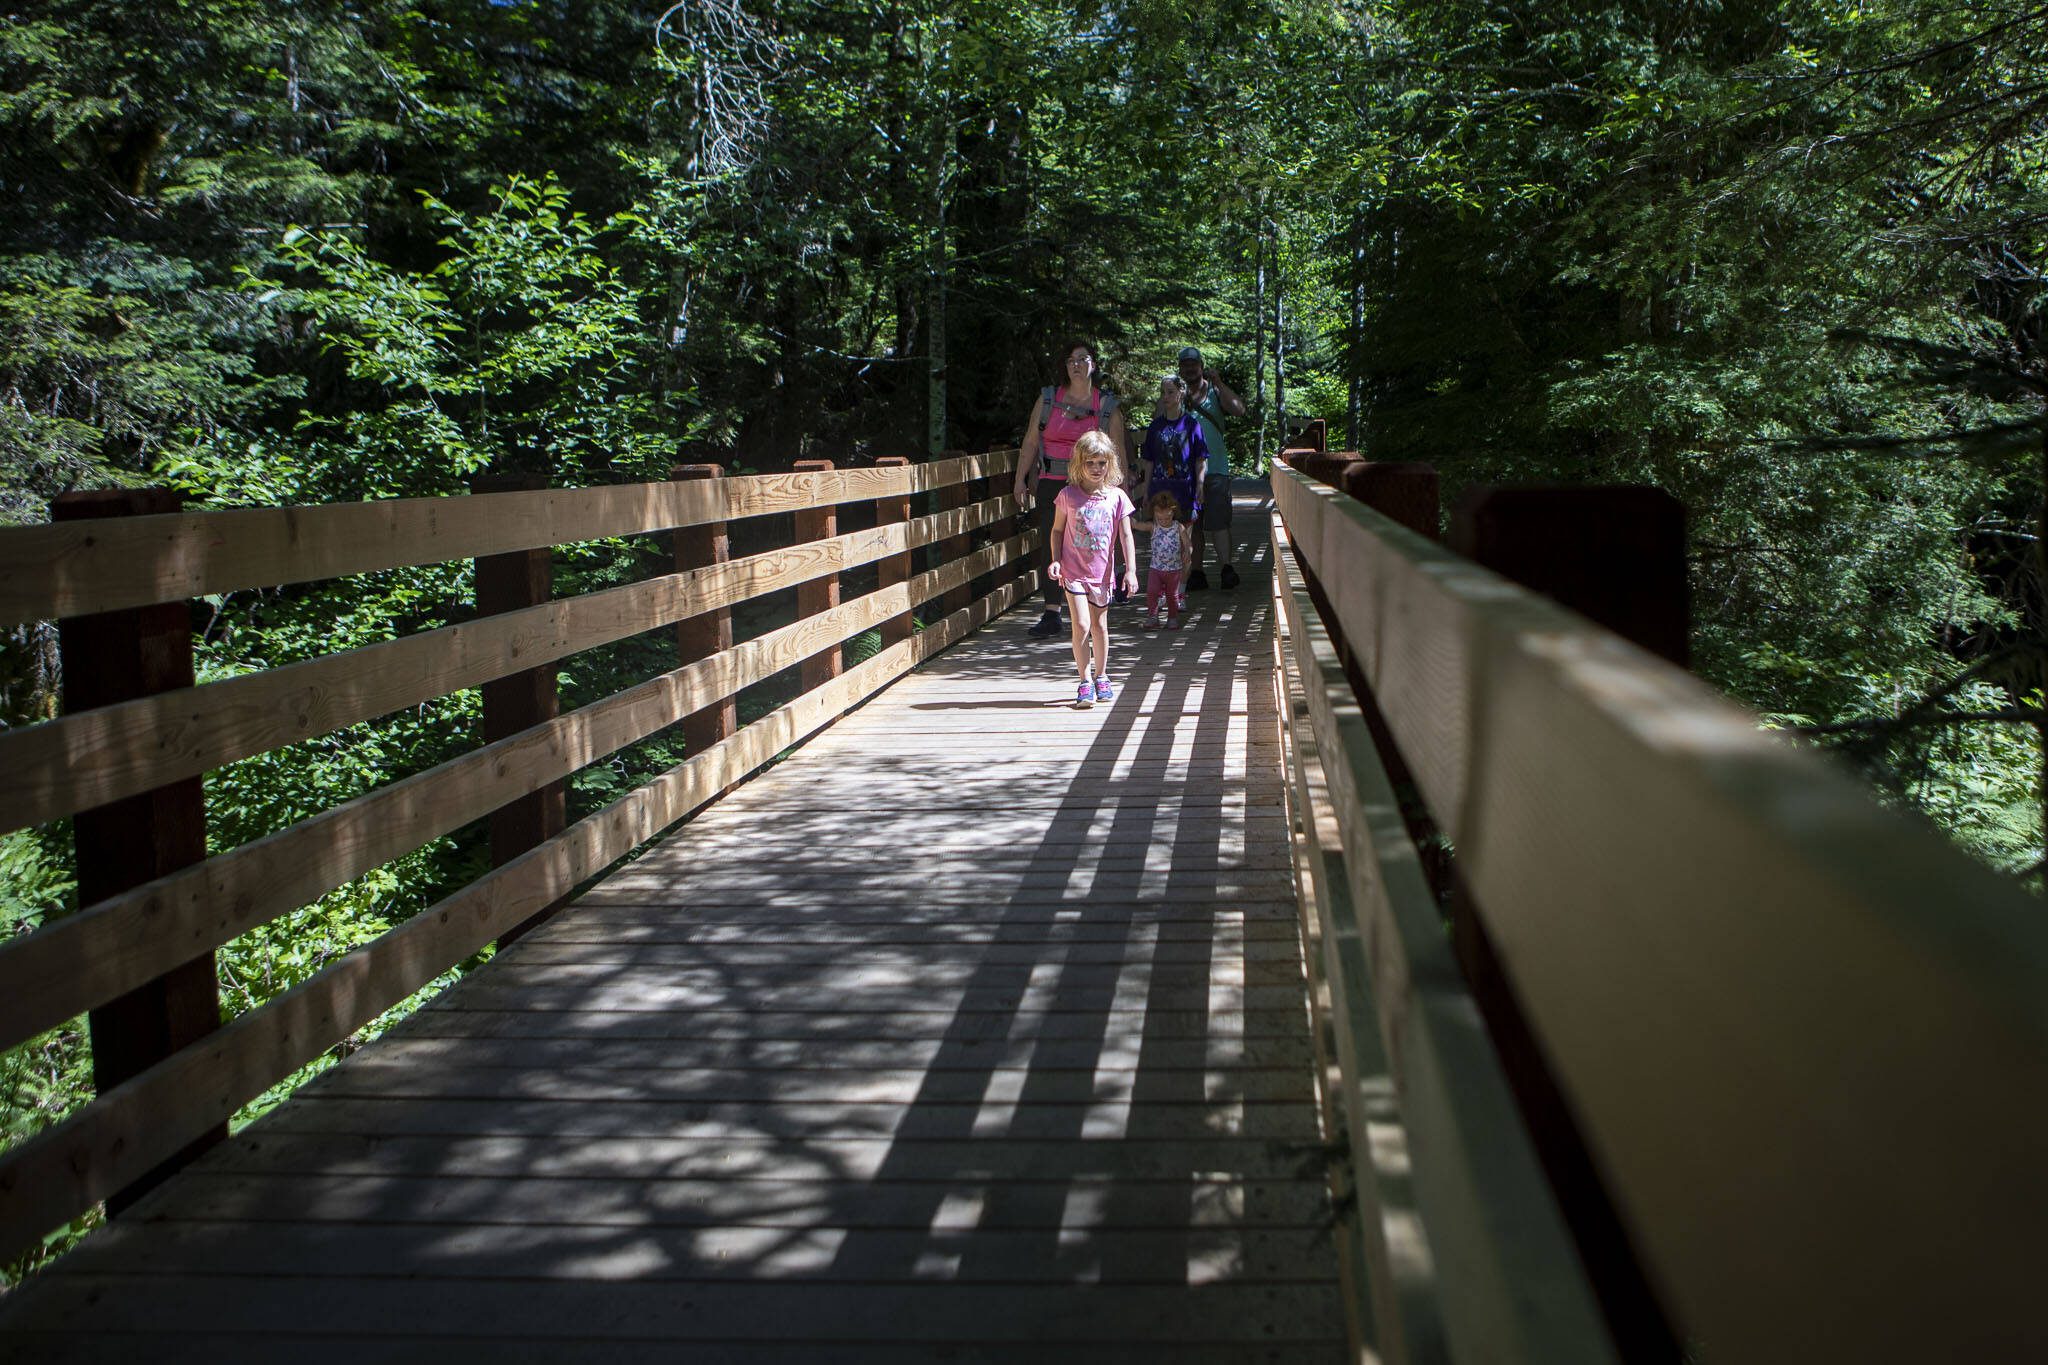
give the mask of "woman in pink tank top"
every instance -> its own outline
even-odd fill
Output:
[[[1028,420],[1012,489],[1020,504],[1029,505],[1044,541],[1047,558],[1044,614],[1029,632],[1040,637],[1065,634],[1060,615],[1063,594],[1050,580],[1051,527],[1055,500],[1066,485],[1074,441],[1089,431],[1101,430],[1109,435],[1119,453],[1125,448],[1124,417],[1114,393],[1098,387],[1099,359],[1095,346],[1085,341],[1075,341],[1062,354],[1063,383],[1040,391]]]

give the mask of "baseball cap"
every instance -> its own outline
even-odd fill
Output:
[[[1202,354],[1195,346],[1186,346],[1179,353],[1177,359],[1183,361],[1193,360],[1199,362],[1203,359]]]

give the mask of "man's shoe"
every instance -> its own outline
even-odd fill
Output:
[[[1042,638],[1066,634],[1059,612],[1048,609],[1042,613],[1041,618],[1033,626],[1029,627],[1027,633],[1032,636]]]
[[[1233,566],[1225,564],[1221,572],[1221,587],[1226,590],[1233,589],[1239,585],[1239,578]]]
[[[1189,577],[1185,587],[1190,591],[1201,591],[1210,588],[1205,572],[1201,568],[1196,568]]]

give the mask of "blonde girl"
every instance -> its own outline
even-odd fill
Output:
[[[1067,485],[1056,497],[1051,540],[1050,578],[1061,587],[1071,609],[1073,653],[1079,678],[1075,705],[1082,708],[1114,701],[1114,690],[1107,676],[1109,606],[1114,596],[1116,555],[1120,548],[1125,593],[1136,593],[1135,548],[1130,518],[1135,508],[1122,489],[1123,473],[1116,441],[1101,431],[1090,431],[1075,440]]]

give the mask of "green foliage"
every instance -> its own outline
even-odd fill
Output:
[[[2048,16],[1950,0],[1786,4],[1486,6],[1467,0],[1144,0],[1072,10],[988,0],[863,8],[729,0],[681,6],[202,0],[149,16],[105,0],[50,0],[0,28],[0,520],[33,521],[62,489],[166,481],[211,507],[459,494],[477,475],[535,475],[558,487],[661,477],[679,455],[749,472],[923,450],[935,367],[947,398],[946,445],[1009,442],[1069,337],[1089,336],[1140,417],[1179,346],[1197,342],[1253,409],[1227,429],[1240,473],[1277,447],[1284,418],[1325,417],[1339,445],[1437,465],[1451,494],[1472,481],[1649,482],[1689,506],[1698,672],[1784,724],[1835,728],[1878,792],[1925,812],[1993,864],[2020,872],[2040,861],[2042,745],[2031,727],[1956,719],[2025,705],[2048,685],[2048,524],[2043,520],[2048,102],[2037,81]],[[396,639],[472,615],[469,567],[449,564],[222,597],[201,611],[200,671],[209,680]],[[475,746],[479,700],[464,693],[234,765],[207,778],[211,846],[230,849]],[[485,859],[474,827],[453,833],[222,949],[223,1001],[232,1013],[270,999],[472,877]],[[8,1053],[3,1136],[13,1141],[82,1101],[90,1065],[81,1024]],[[11,934],[69,906],[63,829],[0,840],[0,901]],[[564,704],[585,704],[669,666],[659,633],[563,661]],[[27,724],[53,707],[49,633],[31,627],[0,644],[0,721]],[[571,815],[591,811],[686,756],[665,732],[575,775]],[[563,548],[555,569],[563,595],[636,580],[659,564],[649,545],[610,541]],[[743,719],[775,704],[772,686],[740,698]]]

